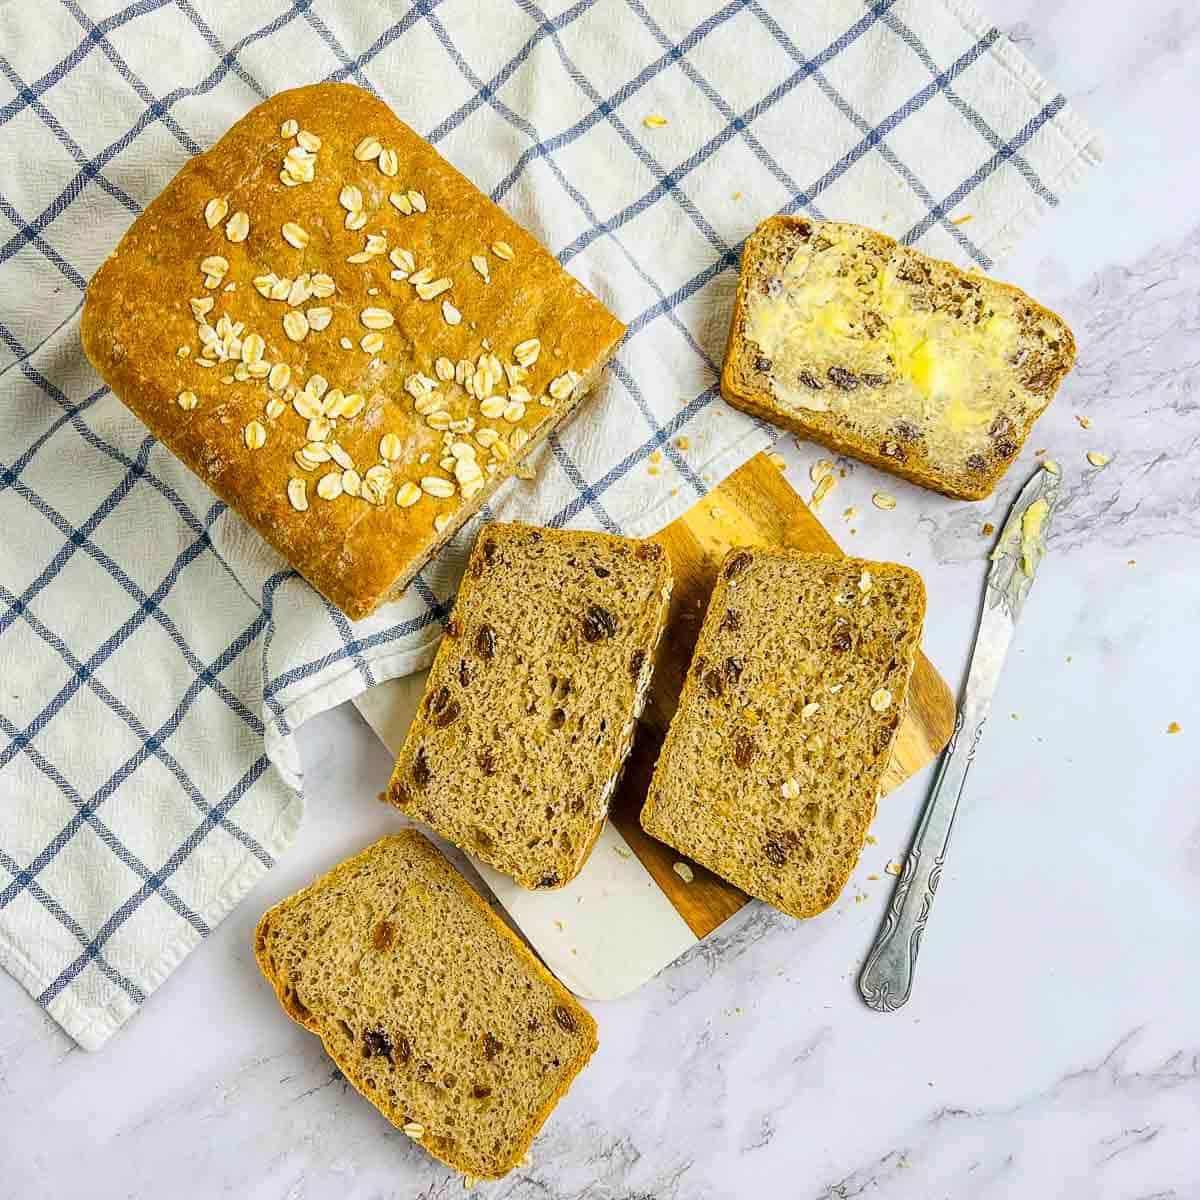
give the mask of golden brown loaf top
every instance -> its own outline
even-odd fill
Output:
[[[722,564],[675,715],[655,770],[640,822],[645,831],[755,896],[798,918],[815,915],[833,903],[853,869],[875,810],[879,784],[891,758],[922,630],[926,596],[920,576],[905,566],[803,552],[746,548],[731,550]]]
[[[778,216],[763,221],[746,244],[722,381],[722,394],[731,404],[920,484],[965,500],[987,497],[1018,452],[1031,428],[1074,363],[1075,341],[1063,320],[1015,288],[936,260],[869,229],[847,223]]]
[[[350,1083],[398,1127],[440,1160],[470,1175],[496,1179],[518,1165],[540,1127],[597,1046],[596,1024],[586,1010],[559,984],[432,845],[413,829],[377,842],[263,915],[256,932],[255,958],[289,1016],[317,1036]]]
[[[356,619],[401,587],[579,401],[619,342],[624,327],[546,251],[376,98],[351,85],[327,83],[281,92],[248,113],[208,152],[188,162],[130,229],[90,283],[82,320],[83,348],[106,382],[161,440],[332,601]]]
[[[428,823],[438,834],[529,888],[559,888],[577,876],[599,835],[644,702],[669,605],[672,579],[668,556],[659,544],[598,533],[493,523],[482,530],[465,573],[447,629],[427,681],[425,695],[396,762],[388,798],[406,814]]]

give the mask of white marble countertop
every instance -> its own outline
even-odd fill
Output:
[[[982,1197],[1200,1197],[1200,293],[1200,140],[1195,135],[1200,13],[1178,2],[986,0],[986,7],[1102,134],[1108,159],[1026,241],[1001,272],[1064,313],[1079,337],[1080,363],[993,503],[953,504],[853,465],[822,513],[844,547],[917,566],[930,589],[926,652],[956,686],[964,667],[985,565],[981,522],[997,521],[1041,446],[1064,465],[1066,502],[998,694],[924,944],[913,1001],[895,1016],[874,1015],[859,1002],[853,984],[890,892],[883,864],[902,854],[930,779],[927,772],[886,800],[852,882],[829,914],[798,924],[756,904],[631,998],[595,1006],[602,1046],[534,1145],[533,1164],[479,1194],[511,1198]],[[251,931],[262,909],[395,824],[374,798],[388,777],[390,760],[353,710],[346,706],[307,725],[301,737],[309,791],[305,823],[293,851],[101,1054],[86,1055],[0,973],[0,1195],[14,1197],[432,1197],[460,1195],[460,1185],[336,1078],[317,1041],[284,1019],[251,962]],[[808,494],[807,467],[818,454],[787,444],[788,476]],[[874,511],[868,498],[883,485],[900,499],[893,513]],[[851,503],[860,510],[853,537],[838,514]],[[1086,465],[1090,448],[1113,455],[1102,471]]]

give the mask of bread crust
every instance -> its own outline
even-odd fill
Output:
[[[785,410],[769,392],[744,386],[741,380],[752,345],[745,332],[749,301],[760,247],[777,233],[819,227],[826,223],[793,216],[777,215],[764,220],[746,241],[720,383],[722,397],[731,405],[778,426],[926,488],[957,499],[979,500],[988,498],[1012,461],[994,464],[973,483],[947,477],[924,459],[906,464],[884,454],[877,446],[838,424],[835,414],[813,412],[807,417]],[[1060,326],[1065,345],[1063,362],[1042,409],[1031,414],[1017,433],[1015,457],[1062,380],[1075,364],[1076,346],[1072,332],[1058,314],[1036,302],[1017,286],[986,278],[987,285],[1027,302],[1034,311]],[[899,245],[896,240],[876,231],[866,231],[881,245],[891,250]],[[967,275],[950,262],[919,256],[959,275]]]
[[[699,666],[708,654],[718,625],[726,611],[730,577],[729,564],[740,555],[804,559],[827,559],[850,573],[868,568],[878,581],[890,574],[910,580],[919,603],[914,625],[923,629],[927,600],[923,581],[918,573],[903,565],[814,554],[806,551],[768,550],[746,547],[732,547],[723,558],[676,710],[662,747],[639,819],[645,833],[722,875],[721,864],[704,859],[689,842],[686,831],[664,822],[659,813],[659,797],[668,785],[675,758],[675,750],[693,710],[692,703],[702,685]],[[833,893],[823,902],[792,906],[750,890],[748,877],[733,878],[734,871],[724,875],[730,882],[799,920],[819,915],[834,902],[850,877],[857,859],[857,852],[834,876]],[[881,759],[880,778],[894,751],[898,731],[909,702],[909,684],[921,642],[918,635],[909,650],[905,666],[903,695],[895,698],[899,715]],[[876,814],[878,796],[873,794],[857,825],[859,846]],[[703,816],[693,811],[691,817]]]
[[[189,160],[125,235],[88,287],[81,323],[83,349],[103,379],[152,432],[325,596],[355,620],[395,595],[577,405],[616,349],[625,327],[523,230],[374,96],[350,84],[322,83],[281,92],[248,112],[206,153]],[[366,398],[360,415],[340,419],[332,436],[352,457],[358,474],[381,462],[382,433],[396,433],[403,448],[384,504],[372,504],[347,494],[326,502],[314,490],[327,465],[305,472],[293,457],[308,441],[306,426],[290,404],[276,419],[263,414],[272,390],[264,379],[221,381],[235,362],[198,370],[202,346],[190,298],[215,301],[207,323],[225,313],[265,340],[264,361],[287,363],[297,384],[319,374],[334,389]],[[451,413],[470,415],[509,438],[518,427],[529,440],[504,461],[480,445],[478,463],[497,467],[473,497],[423,495],[411,509],[393,500],[401,483],[441,474],[442,438],[415,410],[405,382],[419,371],[446,391]],[[482,419],[476,402],[457,385],[435,379],[434,359],[477,359],[486,340],[507,364],[517,343],[538,337],[542,349],[526,383],[533,397],[520,420]],[[377,232],[453,283],[444,296],[422,301],[407,280],[395,280],[387,252],[353,265],[346,260]],[[270,272],[286,278],[326,271],[338,289],[327,299],[311,298],[298,307],[260,295],[252,280]],[[280,130],[289,120],[320,138],[313,182],[285,187],[279,168],[297,141]],[[330,324],[294,343],[283,330],[282,316],[316,306],[332,308]],[[361,312],[380,305],[396,316],[378,352],[363,351]],[[389,178],[376,160],[358,161],[354,149],[368,134],[398,153],[398,174]],[[345,229],[346,208],[338,200],[344,183],[359,187],[369,221],[363,229]],[[550,382],[570,369],[580,380],[553,408],[535,403]],[[394,188],[420,190],[426,210],[405,215],[388,199]],[[230,264],[220,284],[206,289],[199,263],[217,254]],[[249,233],[240,243],[228,240],[225,221],[241,210],[249,214]],[[296,511],[285,490],[295,476],[307,483],[308,511]],[[243,430],[254,419],[265,428],[265,446],[250,451]],[[211,198],[227,201],[227,215],[210,228],[203,214]],[[293,247],[281,233],[288,221],[310,234],[306,248]],[[448,297],[463,316],[451,327],[441,313]],[[175,399],[186,390],[198,396],[198,406],[186,412]],[[491,249],[497,242],[511,247],[512,258],[501,258]],[[470,261],[482,255],[490,281]]]
[[[281,1006],[291,1019],[321,1039],[326,1051],[356,1090],[398,1128],[403,1126],[376,1104],[375,1100],[358,1086],[352,1074],[323,1034],[320,1021],[314,1018],[306,1019],[284,993],[284,985],[275,973],[267,952],[266,937],[271,921],[281,916],[312,892],[352,875],[359,864],[390,843],[399,842],[419,843],[431,863],[437,861],[455,879],[461,899],[487,919],[493,929],[510,947],[527,972],[549,986],[559,1003],[568,1009],[587,1036],[585,1051],[572,1063],[550,1099],[534,1113],[513,1152],[491,1172],[466,1162],[458,1155],[437,1153],[430,1147],[425,1147],[434,1157],[464,1174],[484,1179],[499,1179],[520,1164],[534,1138],[554,1108],[598,1047],[598,1028],[591,1015],[540,962],[472,887],[416,829],[407,829],[382,839],[335,867],[306,887],[281,901],[266,912],[256,926],[255,957],[260,970],[274,991]]]

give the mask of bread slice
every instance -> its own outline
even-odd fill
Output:
[[[659,544],[600,534],[498,524],[486,527],[477,541],[415,719],[397,761],[388,795],[395,806],[528,888],[561,888],[579,872],[600,832],[644,702],[669,604],[671,577],[668,557]]]
[[[851,224],[778,216],[764,221],[746,243],[721,388],[729,404],[924,486],[960,499],[983,499],[992,492],[1075,361],[1075,341],[1064,321],[1017,289],[929,257],[870,229]]]
[[[757,897],[796,917],[814,916],[834,902],[854,866],[876,808],[877,794],[905,708],[909,679],[921,638],[926,595],[919,575],[900,565],[800,552],[733,549],[723,561],[675,715],[656,766],[641,822],[645,831]]]
[[[267,912],[257,925],[255,958],[289,1016],[317,1036],[349,1082],[393,1123],[444,1163],[475,1177],[498,1178],[520,1163],[534,1136],[598,1045],[594,1020],[544,968],[422,834],[411,829],[379,841]]]

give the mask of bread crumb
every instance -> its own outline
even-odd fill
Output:
[[[622,857],[628,859],[633,857],[632,852],[625,846],[618,845],[614,847],[617,854]]]
[[[664,116],[660,114],[650,114],[644,117],[643,122],[644,126],[648,128],[655,129],[665,127],[668,123],[668,119]]]
[[[885,872],[890,875],[895,876],[899,876],[902,872],[902,868],[901,864],[889,860],[885,867]]]
[[[1057,461],[1050,459],[1046,459],[1042,464],[1042,468],[1049,473],[1056,476],[1061,475],[1061,469]]]
[[[877,840],[872,834],[867,834],[865,840],[866,844],[871,845],[877,844]]]
[[[1181,725],[1176,721],[1171,721],[1167,727],[1167,734],[1176,734],[1181,732]]]
[[[679,436],[676,440],[676,445],[679,449],[684,450],[688,449],[690,444],[689,438],[686,436]]]
[[[773,451],[767,454],[768,461],[774,466],[781,471],[785,470],[787,465],[785,460],[781,455]]]
[[[381,791],[377,793],[377,801],[381,803],[388,803],[388,795],[386,791]]]
[[[876,874],[869,874],[867,877],[868,881],[878,881],[880,877]]]
[[[670,489],[669,495],[673,497],[678,495],[679,489],[677,486]]]
[[[853,506],[849,506],[843,511],[842,516],[844,520],[850,520],[857,516],[857,509]]]
[[[826,495],[836,486],[837,480],[833,474],[826,474],[821,478],[813,492],[809,502],[810,508],[814,511],[819,509]]]
[[[950,220],[950,224],[958,226],[968,223],[973,219],[974,214],[969,213],[957,218],[955,218]]]
[[[717,505],[712,505],[709,511],[711,518],[718,519],[722,514],[722,509]]]
[[[1136,565],[1136,559],[1131,559],[1126,562],[1128,566],[1132,567]]]
[[[811,467],[809,472],[811,481],[815,484],[819,484],[821,480],[832,473],[835,465],[828,459],[822,459],[816,461]]]
[[[1087,460],[1093,467],[1102,468],[1108,464],[1111,460],[1110,455],[1097,451],[1089,451],[1086,456]]]
[[[690,865],[682,861],[676,861],[673,866],[673,871],[686,883],[691,883],[694,879],[694,873]]]
[[[735,191],[733,194],[733,199],[736,201],[741,199],[743,194],[741,191]]]
[[[1091,422],[1090,418],[1084,415],[1077,415],[1076,418],[1079,424],[1083,429],[1087,429],[1091,427]]]
[[[658,467],[652,464],[647,467],[648,474],[652,476],[656,476],[660,474],[660,471]]]
[[[990,522],[985,522],[981,528],[981,536],[989,537],[995,533],[995,525]]]
[[[661,450],[656,449],[649,454],[649,461],[656,464],[662,461],[662,454]]]
[[[887,492],[875,492],[872,497],[872,502],[874,506],[882,510],[890,510],[896,507],[896,498]]]
[[[559,931],[563,931],[565,927],[562,921],[556,918],[553,923]]]

